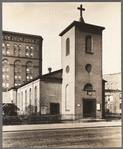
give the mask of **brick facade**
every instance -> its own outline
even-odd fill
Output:
[[[42,54],[42,37],[33,35],[24,34],[20,33],[16,33],[5,31],[3,31],[3,35],[2,36],[3,40],[2,41],[5,46],[3,49],[3,51],[5,50],[6,52],[7,48],[7,44],[9,44],[8,51],[9,49],[9,53],[3,53],[2,56],[2,60],[8,60],[9,64],[9,80],[8,82],[9,86],[7,87],[5,86],[7,89],[12,87],[15,86],[15,81],[14,83],[15,78],[14,67],[15,66],[14,62],[16,61],[20,61],[21,69],[21,80],[20,84],[23,84],[23,81],[27,82],[26,81],[26,66],[27,62],[32,62],[33,66],[33,72],[32,77],[34,78],[42,74],[42,58],[41,60]],[[33,47],[33,56],[31,57],[27,57],[26,54],[26,46]],[[20,56],[17,54],[16,56],[14,52],[14,47],[15,43],[17,45],[17,49],[19,52],[19,45],[21,45],[21,56]],[[4,83],[4,78],[3,81]]]
[[[60,32],[61,40],[61,58],[62,56],[61,62],[63,70],[63,74],[62,93],[62,112],[63,114],[67,114],[80,115],[81,118],[83,118],[83,109],[84,105],[83,104],[84,100],[89,102],[93,101],[95,117],[98,118],[102,118],[102,33],[103,27],[95,26],[84,23],[80,23],[80,22],[75,21],[67,27],[61,34]],[[91,53],[86,53],[86,46],[85,48],[86,42],[86,36],[90,35],[93,41],[92,49],[93,47],[93,52]],[[68,111],[66,108],[65,110],[66,102],[66,86],[68,85],[70,89],[69,96],[69,106]],[[91,91],[92,96],[88,95],[87,96],[87,91],[84,91],[84,86],[87,84],[91,84],[93,87],[93,91]],[[66,56],[66,41],[69,37],[70,45],[70,50],[69,55]],[[90,73],[87,72],[85,68],[87,64],[89,64],[93,67]],[[68,65],[69,67],[69,73],[66,72],[66,69]],[[100,110],[97,110],[97,104],[100,105]],[[85,107],[88,108],[90,107]]]
[[[33,67],[32,74],[31,74],[33,79],[34,78],[40,75],[42,75],[42,37],[34,35],[25,34],[12,32],[4,31],[3,30],[2,40],[3,46],[2,53],[2,57],[3,63],[5,59],[6,60],[8,61],[8,69],[9,69],[7,73],[3,71],[3,78],[2,76],[3,82],[3,89],[7,90],[6,91],[10,88],[16,86],[21,85],[25,82],[27,81],[27,73],[26,71],[28,62],[31,62]],[[20,64],[20,80],[18,85],[15,80],[16,80],[15,67],[15,62],[17,62],[17,60]],[[27,56],[26,53],[26,46],[28,46],[30,51],[30,47],[33,47],[33,55],[31,56]],[[9,95],[3,93],[3,103],[7,101],[5,101],[6,99],[4,98],[8,98]],[[17,53],[15,53],[15,45],[17,45]],[[19,50],[21,51],[21,55],[19,55]],[[8,77],[6,81],[6,76]],[[8,54],[7,52],[8,49]],[[7,46],[8,44],[8,48]],[[20,49],[19,47],[20,45]],[[9,98],[8,100],[10,100]]]
[[[50,81],[52,80],[41,80],[40,84],[41,86],[40,98],[41,100],[41,110],[42,108],[45,109],[45,114],[50,114],[50,107],[51,109],[50,104],[52,103],[54,104],[55,103],[59,104],[59,113],[57,114],[61,114],[62,112],[62,104],[61,100],[62,94],[61,89],[62,85],[61,87],[61,82],[54,80]]]

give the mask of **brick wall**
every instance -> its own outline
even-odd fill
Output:
[[[96,103],[100,103],[102,106],[102,35],[91,33],[85,32],[81,32],[77,27],[75,33],[76,34],[75,39],[76,39],[75,44],[76,49],[75,52],[75,91],[76,110],[76,114],[83,114],[83,98],[90,99],[96,99]],[[85,39],[87,35],[89,35],[92,37],[93,41],[93,54],[89,54],[85,52]],[[87,91],[83,91],[84,87],[87,83],[90,83],[93,87],[95,91],[96,92],[92,92],[92,96],[87,95]],[[85,68],[85,67],[87,64],[91,64],[92,65],[92,69],[90,73],[87,72]],[[96,109],[96,116],[97,118],[101,118],[102,116],[102,111],[97,111]],[[77,104],[78,104],[82,105],[78,107]]]
[[[14,33],[3,31],[3,41],[2,41],[6,46],[6,43],[9,43],[10,47],[9,48],[10,54],[8,55],[2,55],[2,60],[7,59],[9,62],[9,70],[12,70],[10,71],[9,72],[9,87],[10,89],[13,85],[14,87],[14,63],[17,59],[18,60],[21,62],[21,69],[22,67],[21,76],[21,85],[26,79],[26,64],[29,60],[30,61],[33,63],[33,78],[37,77],[39,74],[39,72],[41,76],[42,74],[42,38],[40,36],[30,35],[19,33]],[[22,55],[21,57],[17,56],[14,56],[14,44],[17,44],[17,47],[20,43],[21,45]],[[31,58],[26,57],[26,48],[24,48],[28,45],[29,47],[33,46],[34,50],[33,51],[33,57]],[[20,41],[19,38],[23,38],[23,41]],[[34,41],[31,43],[30,39]],[[28,39],[28,41],[25,40]]]
[[[62,98],[61,100],[62,96],[61,89],[62,85],[61,87],[61,82],[51,81],[44,80],[46,81],[41,80],[40,84],[41,88],[40,95],[41,103],[41,107],[46,107],[46,114],[50,114],[50,103],[59,103],[60,107],[60,113],[61,115],[62,101],[61,103]]]

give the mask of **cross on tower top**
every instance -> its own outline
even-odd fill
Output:
[[[84,23],[84,21],[82,17],[82,11],[85,11],[84,7],[83,9],[81,4],[80,7],[76,8],[80,10],[80,20],[79,21]]]

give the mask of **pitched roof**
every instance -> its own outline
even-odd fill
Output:
[[[41,76],[41,78],[47,78],[45,77],[53,78],[57,78],[61,79],[62,77],[62,73],[63,69],[62,69],[49,73],[46,74]]]
[[[37,80],[38,79],[52,81],[60,81],[61,83],[62,79],[62,73],[63,69],[61,69],[56,71],[40,76],[38,76],[31,80],[27,82],[26,82],[23,84],[19,86],[15,86],[8,89],[9,92],[11,89],[15,89],[16,90],[21,87],[30,83]]]

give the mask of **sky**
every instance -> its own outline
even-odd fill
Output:
[[[82,4],[85,9],[83,13],[83,18],[86,23],[101,26],[106,28],[103,31],[103,37],[102,52],[103,60],[102,65],[103,74],[109,74],[121,72],[121,2],[64,2],[22,2],[24,3],[16,2],[2,2],[2,30],[23,33],[38,35],[43,37],[43,74],[48,73],[48,68],[51,67],[53,72],[61,68],[61,38],[59,35],[66,27],[74,21],[78,21],[80,16],[80,11],[76,9]]]

